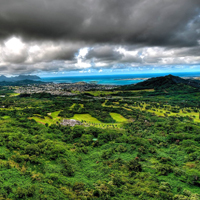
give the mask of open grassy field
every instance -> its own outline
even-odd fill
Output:
[[[10,116],[4,116],[0,118],[7,120],[5,119],[10,119]]]
[[[79,120],[80,121],[84,121],[92,123],[102,123],[100,121],[93,117],[89,114],[75,114],[71,119]]]
[[[127,122],[127,119],[125,118],[121,115],[117,113],[110,113],[111,116],[116,122],[120,123]]]
[[[106,128],[120,128],[122,124],[122,122],[126,122],[128,120],[126,119],[120,115],[116,113],[112,113],[111,116],[114,116],[115,120],[116,118],[117,123],[103,123],[97,119],[93,117],[89,114],[76,114],[70,119],[74,119],[83,122],[84,125],[95,126],[95,127]],[[63,119],[59,117],[58,116],[58,115],[60,111],[55,111],[57,112],[49,113],[49,115],[54,119],[52,119],[46,115],[45,118],[41,118],[40,115],[36,115],[33,117],[32,117],[28,119],[33,119],[39,123],[43,124],[43,125],[47,123],[49,125],[57,123],[55,122],[59,122]]]
[[[58,116],[61,111],[57,111],[55,112],[49,113],[49,115],[53,118],[58,118],[59,120],[59,117]]]
[[[7,94],[11,97],[19,96],[21,94],[19,93],[9,93]]]
[[[60,120],[62,119],[59,117],[58,118],[58,113],[61,111],[56,111],[58,112],[51,113],[52,119],[48,116],[44,116],[46,117],[44,119],[39,116],[41,115],[34,115],[36,116],[29,118],[32,119],[33,119],[39,123],[43,124],[47,124],[46,123],[50,125],[53,124],[54,124]],[[56,115],[57,113],[57,117]],[[53,117],[54,116],[56,117]]]
[[[122,126],[122,122],[126,122],[128,120],[124,118],[124,117],[119,114],[115,113],[110,113],[112,118],[114,119],[118,122],[116,123],[103,123],[97,119],[93,117],[89,114],[76,114],[70,119],[80,120],[78,121],[83,121],[84,123],[84,125],[88,125],[97,127],[106,128],[120,128]]]
[[[130,105],[126,104],[126,105],[121,108],[123,108],[130,111],[133,109],[139,109],[140,111],[144,111],[152,113],[158,116],[163,116],[163,117],[167,114],[169,116],[176,116],[181,117],[179,116],[185,117],[189,117],[193,118],[194,122],[200,122],[199,116],[199,112],[192,112],[194,111],[189,112],[185,109],[181,110],[181,108],[179,113],[176,113],[169,111],[170,109],[175,108],[179,109],[179,107],[175,106],[176,107],[169,106],[171,105],[166,105],[165,108],[158,108],[146,109],[147,106],[150,106],[150,104],[146,104],[145,102],[140,102],[144,104],[143,105],[142,107],[134,105]],[[120,108],[117,104],[116,102],[112,102],[116,105],[106,105],[106,102],[109,100],[105,100],[105,101],[102,105],[102,106],[107,107]],[[117,118],[114,118],[115,115],[114,115],[111,117],[117,121]],[[120,120],[119,116],[118,119]],[[169,112],[171,113],[166,113]],[[123,122],[125,121],[120,121]]]
[[[149,104],[145,104],[147,103],[143,102],[143,107],[132,105],[133,106],[127,105],[128,108],[137,109],[141,110],[142,111],[146,111],[152,113],[153,113],[158,116],[165,116],[166,113],[169,117],[170,116],[180,116],[185,117],[187,116],[193,118],[195,122],[200,122],[199,115],[199,114],[200,113],[196,112],[191,111],[191,112],[186,111],[186,109],[181,110],[181,108],[179,113],[175,113],[167,110],[168,109],[162,108],[157,108],[147,109],[144,107],[151,105]],[[171,109],[172,107],[173,106],[167,105],[166,104],[166,108]],[[179,107],[175,107],[173,108],[178,108],[179,110]],[[169,113],[166,112],[171,112]]]
[[[199,116],[199,112],[192,112],[194,111],[188,112],[188,111],[184,109],[179,112],[180,113],[175,113],[168,110],[172,109],[172,106],[168,105],[165,106],[165,108],[156,108],[146,109],[147,106],[150,106],[150,104],[146,104],[145,102],[141,102],[143,106],[136,106],[135,104],[129,105],[127,104],[122,107],[118,106],[117,102],[114,102],[115,105],[106,105],[107,100],[105,100],[105,102],[101,105],[106,107],[123,108],[127,110],[132,111],[133,109],[137,109],[155,114],[155,115],[164,117],[165,115],[172,116],[181,116],[185,117],[187,116],[191,118],[196,122],[200,122]],[[122,125],[120,124],[129,121],[118,113],[110,113],[111,117],[117,122],[115,123],[103,123],[97,119],[88,114],[76,114],[70,119],[80,120],[78,121],[83,121],[88,124],[94,126],[101,126],[99,127],[106,126],[111,126],[113,125],[119,127]],[[56,111],[56,112],[49,113],[49,116],[46,116],[45,119],[44,119],[39,116],[35,116],[31,119],[35,119],[38,122],[43,124],[48,123],[49,125],[54,124],[60,120],[61,120],[61,118],[57,116],[59,115],[60,111]],[[72,108],[77,104],[73,104],[70,109],[74,109]],[[84,107],[84,105],[82,104],[78,104],[82,107]],[[0,108],[3,110],[6,108]],[[10,107],[9,110],[13,110]],[[21,110],[21,107],[17,109]],[[49,117],[50,115],[52,119]]]
[[[200,122],[199,117],[199,113],[191,112],[185,112],[181,110],[179,113],[176,113],[170,112],[170,114],[167,114],[166,112],[168,112],[166,110],[162,109],[156,109],[156,111],[151,110],[147,110],[147,112],[150,112],[155,114],[159,116],[164,116],[164,113],[166,113],[169,117],[170,116],[181,116],[186,117],[186,116],[194,118],[194,121],[199,122]]]
[[[48,117],[45,117],[44,119],[37,116],[34,117],[32,117],[28,119],[33,119],[37,122],[42,124],[46,124],[46,123],[50,125],[53,124],[53,120]]]

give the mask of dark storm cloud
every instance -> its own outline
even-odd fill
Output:
[[[117,60],[121,58],[122,56],[119,52],[115,51],[115,47],[107,45],[105,45],[103,46],[95,47],[90,50],[86,57],[86,59],[91,59],[95,58],[99,60],[107,61],[112,60]]]
[[[51,0],[1,0],[0,5],[0,36],[3,38],[13,35],[19,35],[24,37],[28,40],[51,39],[55,40],[57,39],[81,41],[87,41],[99,43],[124,43],[128,42],[135,43],[140,43],[144,45],[168,45],[187,46],[196,45],[199,38],[199,32],[196,30],[200,28],[199,14],[200,0],[122,0],[59,0],[55,1]]]
[[[200,56],[200,46],[196,46],[198,47],[188,48],[180,48],[178,54],[177,52],[177,56],[183,56],[181,57],[192,56]]]
[[[172,65],[191,64],[195,65],[200,63],[200,0],[55,0],[0,0],[0,69],[1,73],[14,74],[39,72],[42,71],[51,72],[74,71],[78,70],[86,72],[91,68],[101,69],[108,68],[114,69],[138,66],[163,66]]]
[[[8,68],[8,66],[1,66],[0,69],[0,71],[4,71],[3,72],[7,70]]]

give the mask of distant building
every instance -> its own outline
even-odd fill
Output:
[[[68,126],[66,125],[70,126],[81,125],[82,123],[80,121],[72,119],[63,119],[61,123],[60,124],[64,126]]]

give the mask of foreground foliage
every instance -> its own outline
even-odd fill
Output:
[[[112,100],[98,99],[88,101],[88,96],[80,95],[77,99],[62,97],[35,97],[7,96],[1,99],[2,108],[0,114],[0,199],[64,199],[125,199],[155,199],[200,200],[200,124],[190,116],[176,116],[176,111],[170,110],[174,115],[158,115],[140,108],[145,105],[158,110],[165,105],[170,105],[170,109],[174,106],[185,111],[199,113],[199,101],[193,92],[187,102],[182,103],[183,99],[178,94],[156,95],[153,99],[146,96],[136,99],[117,98]],[[101,122],[112,123],[121,121],[121,127],[117,128],[111,126],[98,128],[91,124],[87,126],[64,127],[58,123],[59,117],[66,117],[71,115],[83,115],[92,117]],[[33,117],[38,115],[44,119],[49,118],[55,119],[55,122],[43,124],[36,122]],[[156,94],[157,90],[150,93]],[[129,119],[128,123],[125,119]]]

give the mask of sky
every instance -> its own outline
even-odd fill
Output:
[[[200,0],[55,0],[0,0],[0,75],[36,74],[42,76],[57,76],[121,74],[175,72],[190,72],[200,71]]]

